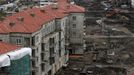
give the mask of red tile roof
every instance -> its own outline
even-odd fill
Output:
[[[82,7],[75,5],[70,4],[66,2],[68,0],[59,0],[57,6],[58,4],[58,9],[52,9],[53,6],[51,5],[48,6],[43,8],[34,8],[30,9],[30,8],[21,12],[14,14],[11,16],[6,17],[6,19],[4,21],[0,22],[0,33],[9,33],[13,32],[28,33],[32,33],[40,29],[42,26],[44,24],[55,19],[56,18],[62,18],[68,15],[67,13],[74,12],[79,12],[77,13],[85,12],[85,9]],[[17,19],[21,18],[25,19],[21,21]],[[43,10],[46,12],[41,12],[41,10]]]
[[[15,45],[3,42],[0,42],[0,55],[3,54],[13,51],[21,47],[16,45]]]

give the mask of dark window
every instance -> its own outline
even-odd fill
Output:
[[[76,28],[76,24],[73,24],[73,28]]]
[[[48,75],[52,75],[51,69],[48,73]]]
[[[36,75],[35,71],[32,71],[32,75]]]
[[[36,65],[35,60],[32,60],[32,66],[34,69]]]
[[[36,55],[35,49],[33,49],[32,52],[32,56],[35,57]]]
[[[59,55],[61,58],[61,41],[59,41]]]
[[[41,65],[41,70],[44,71],[45,71],[45,64],[43,62]]]
[[[25,40],[25,45],[23,46],[27,46],[25,47],[30,46],[30,38],[24,38]]]
[[[76,20],[76,16],[73,16],[72,19],[75,20]]]
[[[50,56],[53,56],[54,52],[54,47],[52,48],[50,48]]]
[[[54,57],[50,57],[49,60],[50,60],[50,64],[51,66],[54,62],[55,64],[55,58]]]
[[[35,46],[35,37],[32,37],[32,46]]]
[[[50,41],[50,45],[53,45],[54,43],[54,38],[50,38],[49,41]]]
[[[16,44],[19,44],[17,45],[21,44],[21,38],[17,38],[16,40]]]
[[[72,36],[76,36],[76,32],[72,32]]]
[[[43,51],[45,51],[45,43],[41,43],[42,52]]]
[[[61,58],[61,49],[59,49],[59,55]]]
[[[45,58],[43,57],[45,57],[45,53],[41,53],[41,59],[43,62]]]

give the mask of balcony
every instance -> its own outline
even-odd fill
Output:
[[[50,57],[55,57],[56,55],[56,53],[52,53],[54,54],[50,54]]]
[[[44,59],[44,61],[43,59],[41,63],[48,63],[50,61],[46,59]]]
[[[34,67],[30,70],[34,71],[38,71],[38,67]]]
[[[37,60],[38,58],[36,55],[35,57],[31,57],[31,60]]]

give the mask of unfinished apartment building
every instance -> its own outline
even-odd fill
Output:
[[[84,15],[85,9],[79,6],[70,4],[66,1],[68,0],[58,0],[60,1],[55,4],[53,4],[45,7],[39,8],[35,7],[31,8],[27,8],[29,9],[17,13],[7,17],[4,19],[0,21],[0,41],[9,42],[13,44],[15,44],[26,47],[30,47],[32,48],[31,67],[31,75],[53,75],[63,66],[67,64],[68,58],[68,51],[66,50],[71,50],[70,54],[71,53],[79,53],[83,52],[83,27]]]
[[[95,2],[88,7],[86,8],[90,10],[86,13],[86,38],[85,36],[87,47],[87,51],[92,51],[94,55],[93,56],[93,65],[86,65],[84,71],[92,72],[93,75],[97,75],[97,73],[101,75],[133,75],[133,66],[134,68],[133,61],[133,48],[132,44],[134,43],[133,36],[133,14],[134,16],[132,5],[133,7],[131,0],[110,0],[108,1],[105,1]],[[116,3],[111,3],[113,2],[112,1],[116,1]],[[99,3],[96,5],[94,5],[94,3]],[[99,8],[99,11],[96,11],[96,9],[98,10]],[[89,9],[94,8],[91,10]],[[96,12],[94,13],[91,12]],[[95,6],[92,6],[93,5]],[[91,6],[93,7],[90,7]],[[102,12],[99,12],[100,11]]]

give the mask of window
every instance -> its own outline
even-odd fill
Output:
[[[35,52],[36,54],[35,49],[33,49],[32,52],[32,56],[35,57],[36,56]]]
[[[41,6],[44,6],[44,4],[41,4]]]
[[[38,54],[39,48],[37,47],[36,49]]]
[[[76,20],[76,16],[73,16],[72,19],[75,20]]]
[[[54,44],[54,38],[51,38],[49,39],[50,43],[49,41],[50,45],[52,45]]]
[[[52,55],[56,52],[54,52],[54,47],[52,48],[50,48],[50,56],[54,56]]]
[[[45,64],[43,62],[41,65],[41,70],[44,71],[45,71]]]
[[[34,71],[32,71],[32,75],[36,75],[36,72]]]
[[[61,49],[59,49],[59,57],[61,57]]]
[[[52,75],[52,71],[50,70],[48,73],[48,75]]]
[[[35,60],[31,60],[33,61],[30,63],[32,63],[32,67],[35,68],[36,65]]]
[[[76,36],[76,32],[72,32],[72,36]]]
[[[51,57],[49,58],[50,62],[50,66],[51,65],[55,63],[55,57]]]
[[[73,28],[76,28],[76,24],[73,24]]]
[[[30,38],[24,38],[25,42],[25,46],[30,46]]]
[[[59,55],[61,58],[61,41],[59,41]]]
[[[41,53],[41,61],[44,61],[45,59],[45,53]]]
[[[21,38],[17,38],[16,40],[16,44],[21,44]]]
[[[41,43],[41,47],[42,51],[45,51],[45,43]]]
[[[32,37],[32,46],[35,46],[35,37]]]

